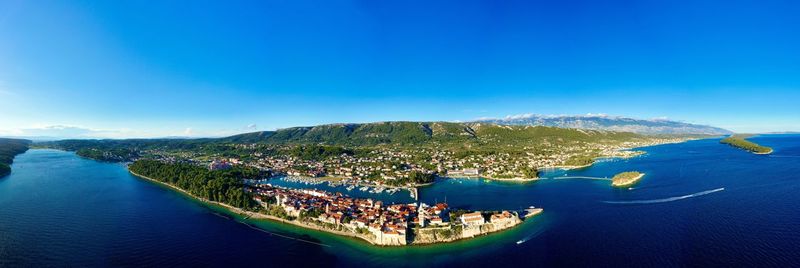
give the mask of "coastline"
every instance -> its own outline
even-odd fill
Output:
[[[753,152],[754,154],[761,155],[767,155],[772,153],[775,151],[771,148],[770,147],[769,151],[765,152]]]
[[[263,219],[292,225],[313,230],[352,238],[357,238],[377,247],[402,247],[418,245],[428,245],[449,243],[459,241],[485,236],[490,234],[512,229],[522,223],[527,217],[523,219],[518,218],[518,222],[510,227],[500,229],[470,237],[459,238],[445,241],[423,242],[418,242],[412,241],[406,245],[392,244],[376,244],[372,238],[365,235],[349,232],[328,229],[322,227],[293,220],[288,220],[266,214],[244,210],[227,204],[198,197],[180,188],[136,173],[128,169],[128,172],[137,177],[168,187],[196,200],[200,201],[205,204],[222,207],[232,213],[252,219]]]
[[[361,239],[373,245],[377,245],[368,239],[358,234],[326,229],[316,226],[295,221],[290,221],[277,217],[260,213],[245,210],[222,203],[198,197],[184,190],[172,185],[138,174],[132,171],[128,170],[131,174],[138,177],[170,188],[176,190],[185,195],[207,204],[222,207],[235,214],[254,219],[265,219],[288,224],[296,226],[315,230],[330,233]]]
[[[539,177],[533,178],[523,178],[519,177],[509,178],[496,178],[489,176],[485,176],[487,177],[483,177],[484,179],[500,181],[519,182],[528,182],[535,181],[539,180]]]

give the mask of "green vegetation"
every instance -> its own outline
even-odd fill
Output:
[[[204,167],[188,164],[172,164],[151,160],[139,160],[128,166],[129,170],[137,174],[175,186],[184,190],[195,196],[245,209],[253,209],[256,205],[250,194],[244,191],[244,185],[242,179],[252,179],[265,177],[262,172],[254,168],[236,167],[226,170],[220,170],[210,171]]]
[[[414,185],[425,184],[434,182],[435,178],[434,174],[425,173],[418,171],[412,171],[407,178],[396,178],[398,179],[388,181],[387,184],[395,186]]]
[[[537,169],[528,167],[522,167],[520,168],[525,178],[538,178],[538,173],[539,173]]]
[[[11,170],[10,166],[13,162],[15,156],[24,152],[28,150],[29,143],[31,142],[27,140],[17,139],[0,138],[0,178],[10,174]]]
[[[303,145],[301,146],[297,146],[283,152],[284,153],[305,160],[323,160],[330,157],[344,155],[353,155],[354,151],[338,146],[310,145]]]
[[[178,152],[190,152],[196,154],[239,158],[246,161],[254,150],[236,145],[245,144],[276,145],[296,146],[287,150],[264,150],[258,152],[266,155],[290,155],[306,160],[320,160],[344,154],[357,156],[366,152],[368,148],[385,147],[401,150],[405,149],[415,151],[422,148],[451,151],[458,158],[474,155],[484,156],[504,154],[514,157],[536,154],[553,154],[553,149],[592,143],[613,145],[633,141],[644,141],[654,138],[631,133],[569,129],[550,127],[508,126],[480,123],[418,122],[380,122],[364,124],[340,124],[290,128],[273,131],[266,131],[242,134],[224,138],[206,139],[137,139],[115,140],[65,140],[36,144],[43,147],[74,151],[84,150],[79,155],[103,161],[132,161],[139,158],[148,158],[145,151]],[[585,152],[585,155],[574,156],[567,160],[568,165],[590,165],[598,152]],[[430,155],[414,155],[421,160],[430,160]]]
[[[300,212],[299,219],[302,220],[317,218],[325,212],[323,209],[319,208],[313,208],[308,210]]]
[[[138,155],[135,151],[125,148],[112,148],[104,150],[94,149],[96,148],[81,148],[76,151],[76,154],[80,156],[100,161],[111,162],[118,162],[129,161],[134,159],[138,157]]]
[[[638,182],[645,174],[640,172],[634,171],[630,171],[628,172],[623,172],[615,175],[612,179],[612,186],[619,187],[625,187],[630,186]]]
[[[593,164],[594,162],[595,157],[591,155],[585,155],[581,156],[574,156],[569,158],[565,163],[566,166],[584,166]]]
[[[371,146],[384,144],[407,145],[415,146],[436,143],[441,145],[462,146],[470,147],[482,145],[491,147],[490,141],[499,145],[510,145],[522,143],[534,143],[545,142],[554,144],[572,141],[623,141],[643,136],[631,133],[569,129],[550,127],[504,126],[482,123],[417,122],[377,122],[379,123],[322,125],[313,127],[300,127],[242,134],[220,139],[222,142],[245,143],[290,144],[320,144],[350,146]]]
[[[499,179],[537,178],[539,168],[564,165],[577,166],[589,165],[598,157],[611,157],[628,154],[616,150],[627,147],[681,139],[675,136],[646,136],[624,132],[600,131],[537,126],[506,126],[482,123],[416,122],[380,122],[363,124],[335,124],[248,133],[222,138],[192,139],[67,140],[36,144],[40,146],[73,151],[82,156],[103,161],[134,161],[140,159],[153,159],[162,161],[201,164],[224,160],[247,166],[255,166],[273,170],[277,174],[293,174],[301,176],[340,176],[382,185],[407,186],[431,183],[439,175],[473,168],[479,170],[480,176]]]
[[[744,135],[733,135],[728,137],[721,140],[720,143],[727,144],[731,146],[746,150],[758,154],[770,154],[773,150],[772,148],[760,145],[747,140],[745,139],[750,136]]]

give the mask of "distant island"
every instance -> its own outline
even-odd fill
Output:
[[[631,171],[627,172],[623,172],[615,175],[612,179],[612,186],[617,187],[627,187],[637,183],[645,174],[637,171]]]
[[[28,146],[32,142],[28,140],[18,139],[0,138],[0,177],[4,177],[11,173],[11,165],[15,156],[19,154],[23,153],[28,150]]]
[[[728,137],[721,140],[720,143],[727,144],[734,147],[749,151],[756,154],[769,154],[773,152],[772,148],[760,145],[745,139],[753,135],[747,135],[739,134],[737,135],[732,135]]]

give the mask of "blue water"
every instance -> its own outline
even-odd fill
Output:
[[[513,265],[518,266],[752,266],[800,267],[800,142],[800,135],[769,135],[756,137],[751,140],[775,148],[773,155],[756,155],[720,144],[714,139],[644,148],[646,155],[631,159],[606,161],[581,170],[552,170],[542,175],[547,178],[583,176],[605,178],[622,171],[637,170],[648,174],[632,190],[610,188],[610,181],[587,179],[548,179],[526,183],[499,182],[476,179],[444,180],[419,191],[424,202],[446,201],[455,207],[474,209],[517,209],[531,206],[544,207],[545,213],[514,229],[472,240],[443,245],[390,248],[371,247],[359,241],[264,221],[245,221],[258,229],[237,222],[244,220],[224,215],[172,191],[128,175],[123,166],[82,159],[71,153],[51,150],[32,150],[16,158],[11,176],[0,179],[0,266],[125,266],[158,265],[216,266],[259,263],[289,266],[475,266]],[[394,197],[403,202],[408,192],[398,192]]]

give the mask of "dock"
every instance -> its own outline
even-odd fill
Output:
[[[522,218],[524,219],[534,216],[543,212],[543,209],[541,208],[536,208],[532,206],[531,207],[524,209],[522,214]]]

